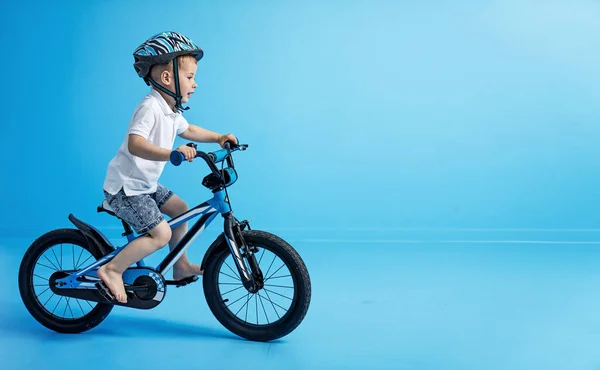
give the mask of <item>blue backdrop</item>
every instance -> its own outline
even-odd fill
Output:
[[[600,340],[599,208],[600,162],[600,88],[600,1],[591,0],[369,0],[141,1],[93,0],[68,2],[31,0],[4,2],[0,11],[1,139],[0,306],[0,353],[3,369],[58,368],[77,362],[89,368],[178,368],[196,364],[210,368],[242,368],[250,363],[269,369],[597,369]],[[116,219],[96,214],[107,166],[121,143],[135,106],[149,90],[132,69],[132,51],[148,37],[168,29],[187,34],[206,51],[198,69],[198,86],[185,115],[190,122],[215,131],[236,133],[250,148],[235,158],[240,178],[230,191],[234,212],[241,218],[253,218],[252,228],[272,230],[290,242],[306,262],[312,281],[312,304],[304,321],[294,332],[274,344],[239,341],[214,318],[204,300],[201,283],[169,291],[167,300],[153,311],[133,311],[117,307],[103,324],[83,336],[66,336],[48,332],[25,311],[16,278],[24,252],[34,238],[51,229],[71,226],[66,216],[70,213],[103,229],[117,246],[122,244]],[[167,168],[161,181],[193,205],[212,195],[199,184],[208,170],[200,162]],[[191,261],[198,263],[219,226],[219,218],[189,251]],[[161,348],[136,358],[114,348]],[[147,258],[149,266],[157,266],[166,249]],[[217,149],[217,145],[200,145],[206,151]]]
[[[68,212],[101,227],[116,226],[112,219],[94,213],[101,199],[105,169],[124,137],[132,111],[149,88],[134,74],[132,51],[148,37],[165,29],[183,32],[206,50],[198,69],[198,88],[185,115],[190,122],[218,132],[233,132],[251,147],[236,157],[240,178],[230,192],[235,212],[242,218],[253,218],[256,228],[289,230],[379,230],[461,228],[594,228],[598,225],[599,115],[599,12],[596,1],[569,2],[565,0],[439,1],[287,1],[233,2],[95,1],[55,4],[34,1],[6,3],[0,15],[3,76],[2,103],[2,233],[33,236],[55,227],[69,226]],[[175,168],[167,166],[162,182],[192,204],[211,196],[199,183],[208,170],[199,162]],[[202,150],[215,150],[217,145],[202,145]]]

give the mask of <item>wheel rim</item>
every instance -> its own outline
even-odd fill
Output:
[[[56,295],[51,289],[49,284],[51,275],[57,271],[64,270],[76,270],[90,263],[90,260],[96,260],[92,254],[86,249],[80,245],[68,243],[62,243],[47,247],[38,257],[35,261],[31,276],[30,285],[33,291],[33,295],[36,302],[46,313],[56,319],[72,321],[80,319],[90,313],[97,306],[97,302],[91,302],[86,300]]]
[[[267,247],[258,246],[258,251],[255,255],[264,279],[264,287],[255,293],[248,292],[243,286],[236,269],[232,255],[228,254],[220,262],[217,267],[217,284],[222,304],[231,316],[244,325],[264,328],[278,323],[285,319],[295,305],[297,297],[295,279],[290,269],[284,260]],[[246,259],[244,259],[245,266],[250,270]]]

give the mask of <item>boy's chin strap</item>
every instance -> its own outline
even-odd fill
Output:
[[[174,98],[176,103],[175,108],[177,111],[182,112],[189,109],[189,107],[183,107],[181,104],[182,97],[180,94],[180,89],[178,69],[178,64],[176,57],[173,61],[173,71],[175,76],[175,88],[176,92],[175,94],[169,90],[159,84],[150,77],[145,78],[149,82],[156,88]]]

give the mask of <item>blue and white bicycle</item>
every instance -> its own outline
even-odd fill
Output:
[[[213,192],[213,198],[168,221],[171,228],[197,217],[198,221],[192,226],[176,247],[171,250],[156,268],[146,266],[143,260],[124,271],[123,278],[128,299],[126,304],[119,303],[102,284],[96,270],[117,255],[124,247],[115,248],[99,230],[70,214],[69,219],[76,228],[57,229],[40,236],[26,251],[19,270],[19,288],[22,299],[30,314],[45,327],[61,333],[80,333],[93,328],[102,322],[116,305],[140,309],[152,309],[162,302],[169,286],[181,287],[199,279],[195,276],[176,281],[166,280],[165,275],[198,235],[220,214],[224,219],[224,232],[209,246],[202,261],[204,294],[211,311],[224,327],[243,338],[256,341],[271,341],[289,334],[301,323],[307,312],[311,297],[311,284],[307,268],[298,253],[285,241],[275,235],[263,231],[251,230],[248,221],[237,221],[232,212],[226,189],[238,180],[231,153],[247,149],[247,145],[227,145],[224,149],[210,153],[198,151],[196,157],[205,160],[211,171],[201,183]],[[130,226],[121,219],[127,243],[142,235],[135,235]],[[171,155],[171,164],[178,166],[183,160],[183,155],[175,150]],[[105,200],[98,210],[116,217]]]

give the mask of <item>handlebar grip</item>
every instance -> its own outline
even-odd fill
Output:
[[[184,157],[183,153],[176,151],[172,151],[170,155],[170,162],[175,166],[179,166],[185,159],[185,155]]]
[[[227,140],[224,145],[224,149],[228,149],[227,150],[237,147],[239,143],[239,139],[237,138],[236,137],[237,142],[234,142],[230,140]]]

